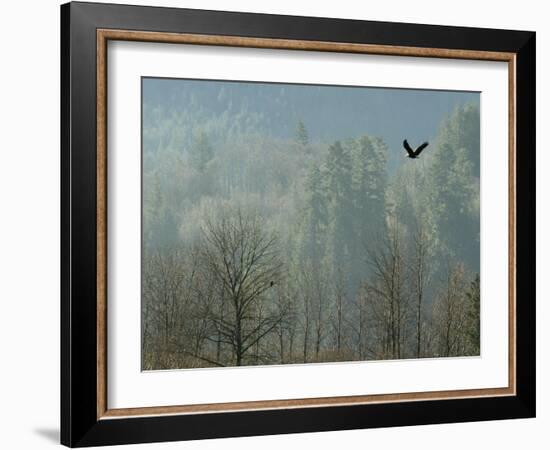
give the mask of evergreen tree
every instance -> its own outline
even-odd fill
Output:
[[[387,181],[386,164],[386,156],[387,148],[381,139],[363,136],[354,143],[351,154],[352,162],[352,191],[354,215],[354,229],[360,243],[366,245],[370,239],[376,239],[375,232],[383,228],[385,213],[385,197]]]
[[[191,147],[190,154],[190,159],[193,166],[200,172],[204,172],[208,163],[214,156],[214,152],[207,135],[204,131],[200,131],[195,137],[194,141]]]
[[[171,210],[166,209],[164,213],[156,223],[153,231],[155,236],[154,238],[159,248],[169,248],[174,246],[179,241],[178,223],[175,216]]]
[[[480,159],[478,155],[475,159],[471,156],[474,151],[479,151],[479,123],[472,119],[476,117],[475,109],[468,107],[458,108],[450,118],[446,120],[438,136],[432,162],[426,191],[430,193],[429,202],[431,213],[441,245],[440,250],[440,256],[447,254],[465,262],[469,268],[475,271],[479,271],[479,174],[476,170],[477,163],[473,162]],[[471,245],[472,241],[477,242],[476,246]],[[475,136],[477,136],[477,147],[475,143]],[[479,120],[479,111],[476,116]]]
[[[307,147],[309,143],[309,135],[304,123],[300,120],[299,120],[296,127],[295,134],[295,139],[297,143],[304,147]]]
[[[150,181],[149,179],[146,185],[151,187],[148,189],[144,189],[143,214],[143,234],[144,242],[148,245],[153,244],[155,239],[155,228],[162,211],[162,200],[163,200],[161,187],[159,177],[155,174]]]
[[[345,147],[338,141],[329,147],[325,168],[326,172],[327,194],[328,229],[328,257],[332,259],[333,267],[339,267],[347,261],[352,247],[356,245],[353,229],[353,221],[351,171],[351,155],[349,142]]]
[[[380,239],[385,227],[385,194],[387,182],[386,163],[386,146],[382,140],[364,135],[350,144],[351,160],[352,164],[351,177],[351,192],[353,216],[352,221],[353,232],[350,238],[356,241],[349,244],[350,276],[350,287],[352,292],[356,291],[365,275],[364,267],[365,257],[365,249],[378,239]]]
[[[301,250],[302,257],[311,257],[313,261],[319,261],[323,255],[324,251],[324,241],[327,222],[327,213],[326,196],[321,172],[317,164],[313,164],[308,174],[305,184],[305,204],[303,222],[301,231],[302,251]]]
[[[148,193],[148,197],[144,199],[143,214],[143,232],[144,242],[149,250],[158,249],[165,249],[171,247],[179,241],[178,221],[169,204],[167,204],[166,197],[163,193],[161,182],[157,175],[151,182],[151,188]]]

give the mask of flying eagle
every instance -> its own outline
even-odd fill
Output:
[[[408,140],[403,140],[403,145],[407,152],[408,153],[408,157],[413,159],[418,157],[424,148],[425,148],[430,144],[427,142],[425,142],[421,145],[415,150],[412,150],[407,141]]]

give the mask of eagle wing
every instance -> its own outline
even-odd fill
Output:
[[[406,139],[403,141],[403,145],[405,149],[410,156],[414,156],[415,154],[415,153],[409,145]]]
[[[423,144],[418,147],[414,153],[417,156],[421,153],[423,149],[427,147],[429,144],[428,142],[424,142]]]

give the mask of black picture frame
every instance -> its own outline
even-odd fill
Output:
[[[61,6],[61,444],[73,447],[321,431],[534,417],[536,408],[535,389],[535,85],[535,32],[532,32],[258,14],[72,2]],[[105,419],[97,417],[97,363],[98,359],[97,308],[97,218],[96,59],[97,29],[131,30],[280,39],[503,52],[516,54],[516,324],[516,395],[511,396],[382,403],[200,414],[163,415]]]

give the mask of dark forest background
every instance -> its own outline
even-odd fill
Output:
[[[479,94],[460,92],[157,79],[143,79],[142,362],[143,370],[181,368],[479,355],[480,349],[479,208]],[[401,143],[406,137],[414,147],[427,139],[431,143],[417,160],[408,159]]]

